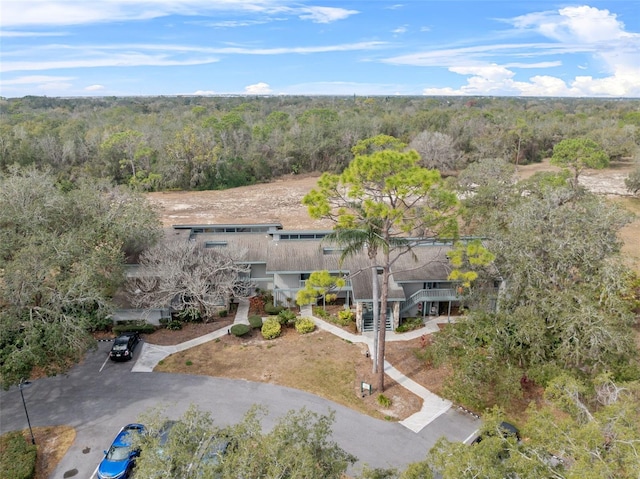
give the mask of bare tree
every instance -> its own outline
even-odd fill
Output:
[[[421,155],[421,166],[433,169],[438,169],[442,171],[450,171],[455,169],[460,166],[459,164],[462,158],[462,152],[455,147],[455,143],[452,137],[444,133],[428,131],[423,131],[414,138],[409,145],[410,149],[414,149]]]
[[[236,263],[243,252],[225,248],[208,248],[194,241],[174,240],[167,240],[146,251],[140,258],[140,268],[137,274],[129,280],[127,289],[136,307],[171,307],[179,311],[193,309],[197,310],[205,322],[221,309],[225,309],[231,296],[247,296],[252,289],[250,282],[246,279],[250,267]]]

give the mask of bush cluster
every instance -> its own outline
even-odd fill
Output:
[[[37,447],[26,441],[21,432],[17,431],[13,431],[3,435],[0,439],[0,450],[2,450],[2,454],[0,454],[0,471],[2,471],[2,477],[17,479],[32,479],[35,474]]]
[[[413,318],[408,318],[403,321],[403,324],[400,325],[394,330],[399,333],[410,331],[420,328],[424,325],[422,318],[418,317]]]
[[[168,322],[165,327],[169,330],[174,330],[174,331],[183,329],[182,328],[182,321],[172,320]]]
[[[296,314],[292,310],[286,309],[284,309],[278,313],[278,320],[282,326],[291,326],[295,324],[296,318]]]
[[[250,315],[248,319],[250,326],[254,329],[258,329],[262,327],[263,323],[262,317],[258,315]]]
[[[264,308],[266,313],[270,315],[276,315],[278,314],[285,309],[283,306],[274,306],[273,302],[269,301],[268,303],[267,301]]]
[[[341,310],[343,311],[339,311],[338,316],[337,324],[341,325],[342,326],[347,326],[353,322],[355,321],[355,317],[354,313],[350,310]]]
[[[230,329],[231,334],[232,334],[237,337],[240,337],[250,332],[252,328],[248,325],[244,324],[234,324]]]
[[[319,307],[314,307],[312,308],[313,312],[313,315],[320,318],[325,320],[330,318],[330,313],[323,308]]]
[[[261,330],[262,335],[266,339],[274,339],[278,337],[281,333],[281,325],[277,319],[273,318],[268,318],[263,324]]]
[[[132,322],[128,322],[131,324],[120,324],[112,328],[113,334],[119,335],[125,332],[138,332],[142,334],[147,333],[151,333],[155,331],[155,326],[149,323],[143,323],[143,324]]]
[[[176,318],[181,321],[192,322],[202,322],[202,317],[201,312],[196,308],[185,308],[175,314]]]
[[[315,323],[309,318],[303,317],[305,318],[299,318],[295,323],[295,328],[298,333],[303,334],[312,333],[315,329]]]
[[[379,394],[377,398],[378,403],[382,406],[386,408],[390,407],[392,404],[392,400],[384,395],[385,394]]]

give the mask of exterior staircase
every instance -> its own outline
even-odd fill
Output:
[[[363,317],[363,332],[370,332],[374,331],[373,324],[373,318],[372,314],[368,314]],[[386,321],[386,331],[393,331],[392,323],[392,319],[391,314],[387,314]]]
[[[423,289],[418,291],[411,296],[404,302],[401,304],[400,311],[401,315],[421,302],[448,301],[456,301],[460,299],[456,290],[452,288],[450,289]]]

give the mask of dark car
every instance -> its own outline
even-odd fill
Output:
[[[128,332],[122,334],[115,339],[109,355],[110,359],[116,361],[125,360],[129,360],[133,357],[133,353],[136,346],[140,340],[139,332]]]
[[[521,439],[520,433],[517,427],[510,423],[502,421],[498,427],[502,436],[506,439],[510,437],[515,438],[518,443]],[[486,432],[478,436],[470,444],[476,444],[482,442],[483,438],[489,436],[493,436],[494,434],[490,432]]]
[[[222,436],[214,436],[204,443],[196,453],[194,462],[189,465],[187,470],[188,474],[192,469],[195,470],[196,477],[203,477],[206,473],[208,477],[218,478],[222,477],[219,470],[222,461],[226,453],[233,447],[229,438]]]
[[[108,451],[104,451],[105,456],[98,467],[97,474],[98,479],[122,479],[130,477],[131,471],[135,465],[135,461],[139,454],[139,450],[132,445],[134,434],[144,434],[145,428],[142,424],[132,423],[122,428],[112,443]]]

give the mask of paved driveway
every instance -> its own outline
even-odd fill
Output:
[[[77,430],[76,441],[63,459],[52,477],[56,479],[76,478],[90,479],[102,457],[102,451],[107,447],[122,425],[135,421],[141,413],[154,406],[167,405],[169,416],[178,418],[191,403],[211,412],[218,425],[232,424],[240,420],[248,409],[256,403],[264,404],[270,412],[263,422],[266,427],[272,426],[276,419],[290,410],[304,408],[320,413],[335,410],[334,438],[343,448],[360,459],[355,470],[365,463],[373,467],[394,467],[403,468],[409,463],[424,459],[426,453],[442,434],[452,440],[465,440],[478,426],[478,421],[470,416],[452,409],[439,417],[417,434],[398,423],[377,420],[316,396],[298,390],[267,384],[221,378],[160,373],[135,373],[131,371],[142,348],[137,347],[134,360],[127,363],[114,363],[106,359],[111,343],[99,343],[98,350],[89,352],[82,364],[76,366],[67,374],[35,381],[32,386],[23,390],[32,426],[71,425]],[[0,432],[26,428],[26,420],[18,388],[0,392]]]

